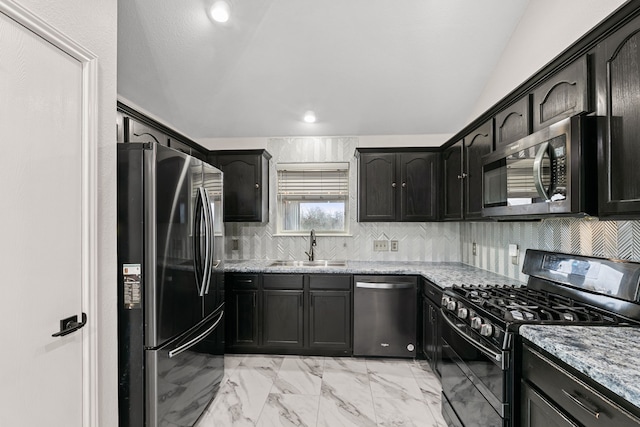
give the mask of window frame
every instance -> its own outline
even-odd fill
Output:
[[[344,205],[344,225],[342,230],[314,229],[316,235],[325,236],[348,236],[350,228],[350,198],[351,186],[350,180],[351,166],[349,162],[319,162],[315,163],[301,162],[293,162],[291,163],[278,163],[276,166],[276,235],[283,236],[305,236],[309,234],[311,230],[285,230],[285,224],[286,216],[284,203],[288,200],[313,203],[320,203],[334,201],[341,201]],[[336,179],[344,180],[339,186],[343,194],[327,194],[323,199],[321,195],[314,199],[313,194],[305,195],[293,195],[289,197],[285,196],[281,193],[281,183],[282,173],[286,173],[286,171],[301,172],[299,171],[316,172],[323,172],[327,173],[333,171],[342,174],[342,177]]]

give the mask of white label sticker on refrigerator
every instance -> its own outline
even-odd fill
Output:
[[[123,264],[124,290],[124,309],[130,309],[141,308],[141,264]]]

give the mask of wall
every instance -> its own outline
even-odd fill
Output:
[[[640,221],[603,221],[572,218],[568,219],[549,219],[537,222],[471,223],[461,223],[462,262],[524,281],[528,277],[521,273],[525,252],[528,248],[592,256],[640,261]],[[519,244],[520,255],[518,265],[513,265],[507,251],[509,243]],[[472,243],[477,242],[477,255],[472,255]]]
[[[440,146],[454,135],[452,134],[429,134],[427,135],[377,135],[357,136],[357,147],[427,147]],[[267,148],[269,138],[261,138],[256,137],[252,138],[204,138],[195,140],[206,148],[213,150],[256,149],[263,149]]]
[[[521,19],[475,105],[469,118],[469,123],[518,86],[624,3],[626,0],[531,0]]]
[[[318,259],[379,260],[426,261],[460,261],[460,223],[357,223],[357,164],[354,154],[360,138],[324,138],[302,137],[300,138],[268,138],[266,145],[267,151],[273,156],[270,162],[269,176],[270,182],[270,220],[268,224],[246,223],[229,223],[225,225],[227,259],[304,259],[309,247],[309,236],[276,236],[277,203],[275,191],[276,181],[276,163],[281,162],[350,162],[349,236],[334,237],[318,236],[315,251]],[[373,240],[381,238],[399,240],[399,252],[373,252]],[[231,250],[231,241],[235,238],[239,239],[239,250],[235,251]]]
[[[31,0],[18,0],[19,4],[26,8],[98,56],[98,113],[99,118],[98,137],[98,249],[99,253],[98,270],[100,311],[98,320],[99,362],[99,412],[101,426],[109,427],[117,425],[117,345],[116,278],[116,172],[115,154],[117,31],[117,0],[63,0],[53,1]]]

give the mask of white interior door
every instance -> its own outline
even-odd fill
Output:
[[[51,337],[60,330],[60,319],[76,315],[80,321],[83,310],[91,316],[87,300],[90,261],[87,235],[89,231],[87,153],[87,65],[42,36],[43,24],[33,20],[35,29],[18,22],[5,11],[13,6],[0,1],[0,171],[0,263],[2,275],[0,310],[4,340],[0,357],[0,426],[55,426],[76,427],[88,423],[85,392],[92,393],[87,380],[90,328],[84,328],[63,337]]]

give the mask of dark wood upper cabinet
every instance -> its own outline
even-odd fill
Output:
[[[464,196],[465,200],[464,205],[464,215],[465,219],[471,219],[482,218],[481,212],[482,206],[482,157],[487,154],[493,151],[493,120],[490,120],[464,138]]]
[[[269,168],[268,167],[271,156],[264,150],[249,150],[245,151],[219,152],[212,154],[209,159],[213,159],[215,163],[224,173],[224,222],[268,222],[269,218],[268,209]]]
[[[412,152],[385,152],[359,151],[359,192],[358,217],[360,222],[384,222],[403,221],[408,222],[437,220],[437,198],[438,191],[437,184],[440,158],[438,153],[434,151]]]
[[[609,37],[596,48],[596,64],[598,99],[604,99],[603,105],[599,105],[598,115],[606,115],[607,127],[605,134],[601,139],[599,150],[599,216],[607,216],[628,217],[640,214],[640,144],[638,137],[640,130],[640,17],[633,20]]]
[[[169,139],[167,135],[156,129],[140,122],[130,117],[123,117],[123,124],[124,142],[156,142],[161,145],[165,146],[169,146]]]
[[[429,152],[431,153],[404,153],[398,154],[398,158],[400,166],[400,221],[424,221],[437,219],[437,198],[438,192],[437,183],[439,159],[439,153]]]
[[[463,184],[463,155],[464,145],[462,140],[454,144],[444,150],[442,155],[443,167],[443,219],[448,220],[462,220],[464,212],[463,207],[463,193],[464,189]]]
[[[359,162],[359,199],[358,210],[360,222],[381,222],[396,221],[396,195],[399,191],[396,173],[396,155],[393,153],[360,153]]]
[[[578,114],[590,112],[589,77],[588,56],[584,55],[552,76],[535,89],[532,94],[533,112],[533,132],[537,131],[565,118]]]
[[[495,143],[496,149],[502,146],[518,140],[530,134],[531,130],[530,97],[527,95],[505,109],[495,116]]]

